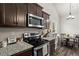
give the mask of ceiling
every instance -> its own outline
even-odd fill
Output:
[[[68,3],[53,3],[53,4],[55,7],[57,12],[60,17],[67,17],[69,14],[70,9],[69,6],[70,4]],[[77,16],[75,15],[79,15],[79,3],[71,3],[71,8],[72,15]]]

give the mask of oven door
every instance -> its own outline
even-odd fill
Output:
[[[49,49],[48,51],[49,47],[48,48],[49,44],[50,43],[45,43],[47,44],[44,44],[35,48],[34,49],[34,56],[48,56],[49,54]]]

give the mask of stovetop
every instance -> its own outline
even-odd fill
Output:
[[[47,40],[38,41],[40,40],[36,41],[27,42],[29,43],[35,47],[42,45],[48,42]]]
[[[30,36],[24,35],[23,37],[23,41],[24,41],[34,46],[35,47],[42,45],[48,42],[48,40],[44,40],[40,37],[42,36],[37,33],[30,33]],[[25,34],[27,34],[26,32]]]
[[[34,46],[35,47],[42,45],[48,42],[48,40],[39,39],[27,38],[29,39],[25,39],[24,41]]]

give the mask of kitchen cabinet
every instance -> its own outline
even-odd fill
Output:
[[[55,52],[55,39],[51,40],[49,44],[50,46],[50,56],[53,56]]]
[[[7,4],[3,4],[5,5],[4,9],[5,7],[5,16],[4,14],[5,18],[5,26],[16,26],[16,20],[17,22],[16,15],[16,5],[11,3]]]
[[[25,28],[26,24],[26,20],[27,10],[27,4],[16,4],[17,8],[17,26],[24,26]]]
[[[1,2],[0,4],[0,26],[3,26],[4,24],[4,6]]]
[[[42,10],[43,8],[37,4],[33,3],[29,3],[28,6],[28,13],[34,14],[34,15],[42,17]]]
[[[0,5],[1,7],[0,11],[1,11],[0,17],[1,15],[1,20],[0,20],[2,24],[4,24],[6,26],[12,26],[10,27],[17,26],[15,27],[20,26],[25,27],[26,25],[26,20],[27,8],[27,4],[18,4],[11,3],[7,4],[4,4]],[[3,9],[3,13],[2,11]],[[2,5],[3,5],[3,6],[2,7]]]
[[[42,11],[43,7],[42,7],[37,4],[37,16],[38,16],[42,17]]]
[[[30,13],[36,15],[37,15],[37,11],[36,13],[37,9],[37,5],[33,3],[28,3],[28,13]]]
[[[43,16],[44,20],[48,20],[49,18],[49,14],[44,11],[42,11],[42,18]]]
[[[5,25],[10,26],[22,26],[22,27],[26,26],[26,19],[27,9],[27,5],[25,4],[5,4]]]
[[[32,56],[33,55],[32,52],[32,48],[30,48],[30,49],[19,52],[11,56]]]
[[[44,19],[44,28],[47,29],[49,28],[50,23],[48,22],[49,18],[49,14],[43,11],[42,12],[42,16]]]

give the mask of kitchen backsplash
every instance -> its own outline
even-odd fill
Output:
[[[30,28],[0,28],[0,41],[2,41],[6,39],[8,38],[6,37],[9,37],[12,32],[15,33],[16,37],[19,37],[23,35],[21,34],[27,32],[28,33],[35,32],[39,32],[40,33],[42,29]]]

